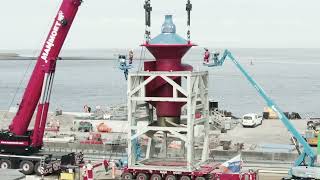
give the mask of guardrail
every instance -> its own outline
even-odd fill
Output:
[[[121,144],[87,144],[69,143],[45,143],[44,148],[43,148],[45,152],[56,153],[66,153],[77,152],[81,152],[85,154],[97,155],[101,155],[102,156],[108,154],[114,154],[116,155],[125,154],[126,152],[127,145]]]

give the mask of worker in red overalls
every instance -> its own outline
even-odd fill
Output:
[[[204,62],[202,63],[206,64],[209,64],[210,53],[208,49],[206,47],[205,49],[204,58]]]
[[[89,159],[88,163],[83,166],[83,180],[91,180],[95,179],[93,177],[93,167],[90,160]]]
[[[106,173],[107,176],[109,169],[109,161],[108,160],[104,160],[103,162]]]

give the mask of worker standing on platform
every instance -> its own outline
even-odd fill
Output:
[[[205,47],[204,60],[204,64],[209,64],[210,53],[208,49],[206,48]]]
[[[90,160],[89,159],[88,163],[83,166],[83,180],[91,180],[95,179],[93,177],[93,167]]]
[[[133,50],[130,50],[129,53],[129,64],[132,64],[133,58],[134,54],[133,56]]]
[[[124,55],[119,55],[119,59],[118,57],[120,65],[121,66],[126,66],[126,56]]]
[[[84,105],[84,109],[83,107],[85,113],[91,113],[91,107],[87,106],[89,105]]]
[[[220,53],[216,51],[217,52],[214,52],[213,56],[213,60],[215,65],[218,65],[219,61],[219,57]]]
[[[109,161],[108,160],[104,160],[103,162],[106,173],[107,176],[109,169]]]
[[[127,81],[128,73],[128,68],[126,62],[126,56],[124,55],[119,55],[119,57],[120,69],[124,71],[125,78]]]

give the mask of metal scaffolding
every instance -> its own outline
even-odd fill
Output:
[[[128,168],[133,169],[141,169],[178,172],[194,171],[200,167],[203,163],[207,161],[208,157],[209,125],[208,114],[209,116],[208,93],[208,71],[201,72],[181,71],[176,72],[160,71],[149,72],[147,71],[142,71],[129,74],[127,95],[128,99],[128,121],[129,125],[128,136]],[[152,155],[152,151],[156,144],[151,141],[156,132],[162,132],[163,134],[165,154],[167,150],[167,136],[178,139],[182,142],[181,148],[185,148],[186,157],[180,165],[167,165],[171,158],[166,156],[162,159],[162,165],[150,163],[154,160]],[[157,102],[155,101],[170,102],[179,102],[186,103],[184,107],[186,110],[185,123],[180,124],[170,127],[157,126],[153,113],[154,108],[146,102]],[[161,78],[173,87],[173,97],[146,97],[146,85],[157,78]],[[146,104],[149,116],[148,121],[149,121],[148,126],[141,127],[137,126],[137,118],[135,115],[136,109],[142,104]],[[202,153],[200,160],[195,158],[195,126],[203,126],[204,130],[203,132]],[[136,150],[135,145],[136,139],[144,135],[149,138],[148,139],[145,155],[143,159],[138,159],[136,155]],[[177,84],[172,78],[181,77],[182,81],[181,85]],[[196,117],[196,113],[202,115]],[[155,160],[161,162],[159,158]]]

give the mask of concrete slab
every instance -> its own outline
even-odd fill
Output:
[[[24,179],[25,177],[25,175],[20,172],[18,171],[20,170],[14,169],[0,169],[1,180],[17,180]]]
[[[220,135],[220,140],[232,140],[232,143],[236,143],[257,144],[266,144],[270,143],[277,144],[291,144],[290,138],[291,136],[287,129],[285,127],[280,120],[263,120],[263,124],[253,128],[244,128],[239,124],[233,129],[226,132],[228,133],[224,133]],[[300,133],[304,134],[306,127],[307,120],[291,120],[291,122]]]

